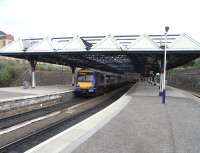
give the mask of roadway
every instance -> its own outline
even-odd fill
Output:
[[[139,83],[133,87],[123,96],[114,103],[103,110],[54,137],[53,137],[28,151],[28,153],[39,152],[62,152],[85,153],[148,153],[199,153],[200,147],[199,143],[200,141],[200,133],[199,129],[200,125],[200,106],[199,99],[194,97],[193,95],[187,92],[169,87],[168,88],[167,92],[166,105],[161,104],[161,97],[158,96],[158,89],[156,86],[152,86],[145,83]]]

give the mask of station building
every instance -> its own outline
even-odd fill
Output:
[[[13,41],[14,41],[14,36],[10,34],[6,34],[5,32],[1,31],[0,32],[0,48],[4,47],[5,46],[9,43]]]

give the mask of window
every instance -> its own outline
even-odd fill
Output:
[[[79,75],[78,77],[78,81],[93,81],[94,79],[93,80],[94,76],[92,75]]]

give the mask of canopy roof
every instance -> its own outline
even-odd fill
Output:
[[[50,39],[48,38],[49,37],[45,38],[41,41],[39,42],[34,45],[33,45],[26,50],[26,52],[52,52],[54,49],[53,45]]]
[[[130,50],[161,50],[161,49],[158,44],[151,39],[148,35],[142,35],[139,37],[133,42],[129,45],[126,47]]]
[[[122,46],[120,46],[116,40],[110,35],[109,35],[105,37],[100,41],[94,45],[93,46],[90,50],[91,51],[122,51]]]
[[[200,46],[200,43],[193,39],[189,36],[185,34],[181,34],[173,43],[169,45],[169,49],[184,50],[199,50]]]
[[[159,63],[163,60],[165,37],[164,35],[121,35],[113,36],[109,35],[107,36],[85,36],[44,38],[19,39],[11,43],[5,47],[0,50],[0,55],[26,59],[35,59],[39,61],[66,65],[83,67],[87,67],[119,73],[126,72],[137,72],[145,74],[152,70],[158,72],[160,69]],[[167,36],[167,58],[168,62],[167,67],[169,69],[186,63],[200,56],[200,43],[193,39],[187,34],[171,34]]]
[[[19,53],[24,52],[24,45],[22,40],[21,39],[17,39],[19,40],[14,41],[11,43],[10,43],[1,49],[0,48],[0,53]]]
[[[162,46],[164,45],[164,35],[131,35],[113,36],[109,35],[107,36],[93,36],[81,37],[77,36],[75,37],[71,37],[47,38],[43,38],[25,39],[17,40],[13,42],[7,46],[1,49],[0,52],[21,52],[22,50],[26,52],[54,52],[52,51],[61,52],[72,52],[76,51],[80,52],[89,51],[97,52],[102,51],[140,51],[140,52],[147,51],[158,51],[163,52]],[[200,51],[200,43],[193,39],[185,33],[183,34],[176,34],[167,36],[167,45],[169,50],[178,52],[181,51]],[[27,47],[27,41],[32,41],[36,42],[34,44],[32,43]],[[25,45],[26,43],[26,47],[24,47]]]
[[[88,51],[86,50],[87,46],[82,39],[78,36],[77,36],[68,41],[68,43],[63,47],[61,51],[71,51],[69,52],[78,51]]]

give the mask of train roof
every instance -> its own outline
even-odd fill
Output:
[[[121,77],[126,76],[138,76],[138,73],[129,73],[121,74],[115,73],[104,71],[93,69],[86,68],[82,68],[77,72],[80,73],[82,72],[83,73],[95,72],[102,73],[106,75],[115,76],[123,76]]]
[[[80,72],[95,72],[92,70],[87,68],[83,68],[78,71]]]

